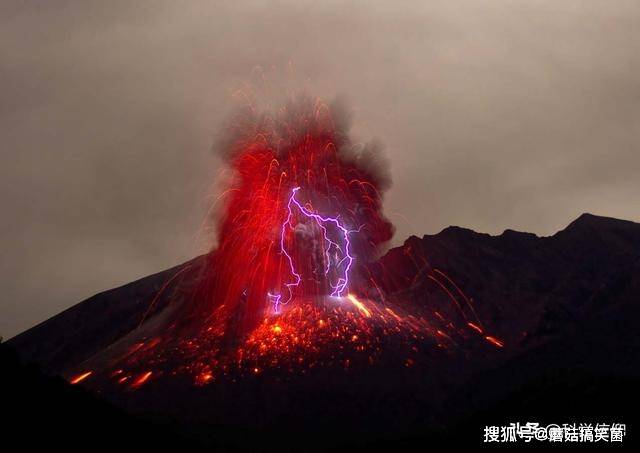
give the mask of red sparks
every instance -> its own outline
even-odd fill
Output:
[[[475,324],[471,322],[468,322],[467,325],[477,332],[481,334],[483,333],[482,329],[478,326]]]
[[[485,336],[485,339],[489,342],[500,348],[504,347],[504,343],[498,339],[494,337],[490,336]]]
[[[74,377],[69,381],[71,383],[70,384],[74,385],[79,383],[87,378],[92,375],[93,372],[92,371],[88,371],[88,372],[83,373]]]
[[[137,378],[132,384],[132,388],[137,388],[141,386],[146,382],[147,382],[151,375],[152,375],[152,371],[147,371],[149,372],[144,373]]]

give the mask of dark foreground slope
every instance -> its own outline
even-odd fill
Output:
[[[274,381],[265,376],[201,388],[170,380],[152,382],[135,392],[105,393],[101,395],[129,414],[159,423],[157,432],[175,431],[198,443],[285,450],[348,444],[352,446],[454,443],[481,444],[484,424],[536,421],[547,423],[628,423],[627,446],[633,441],[634,399],[639,378],[640,224],[584,214],[556,236],[541,238],[531,234],[508,231],[497,237],[453,227],[433,236],[411,237],[403,246],[388,252],[370,271],[409,304],[430,304],[437,289],[429,275],[439,271],[449,276],[473,302],[484,327],[504,340],[506,346],[496,354],[474,349],[464,350],[464,357],[442,359],[431,357],[424,365],[405,368],[370,367],[359,370],[324,369],[291,379]],[[79,304],[44,323],[12,339],[9,343],[23,361],[35,363],[50,375],[72,369],[146,326],[141,320],[170,315],[182,303],[178,293],[199,279],[202,258],[177,268],[101,294]],[[34,413],[43,411],[38,399],[29,399],[30,389],[22,379],[12,379],[11,385]],[[52,395],[66,391],[60,382],[41,401],[61,401]],[[25,372],[15,361],[10,376]],[[181,273],[168,284],[168,279],[182,269]],[[81,410],[93,414],[85,405]]]
[[[353,451],[393,451],[447,449],[459,447],[483,447],[482,434],[484,425],[508,423],[515,420],[553,423],[563,420],[592,422],[597,421],[622,420],[633,427],[635,406],[633,397],[637,391],[637,380],[626,375],[601,374],[570,367],[529,376],[511,390],[481,403],[465,404],[466,394],[451,403],[463,405],[455,417],[442,424],[417,425],[399,434],[391,430],[381,433],[376,431],[352,433],[340,428],[338,419],[333,429],[306,429],[282,425],[277,429],[268,431],[251,426],[226,426],[214,423],[198,424],[149,416],[138,417],[119,409],[80,387],[71,386],[61,379],[45,375],[34,366],[24,365],[7,345],[0,345],[0,358],[3,373],[2,388],[3,413],[9,415],[2,424],[3,440],[28,449],[78,451],[96,447],[112,451],[128,449],[191,451],[204,448],[210,451],[320,451],[330,448]],[[474,393],[491,396],[496,384],[509,382],[511,373],[517,370],[517,363],[478,377]],[[630,430],[623,445],[615,445],[615,450],[637,448],[636,433]],[[541,446],[529,445],[528,450],[539,451]],[[601,451],[608,451],[611,445],[599,445]],[[367,418],[367,411],[363,410],[361,416]],[[526,446],[519,444],[518,450]]]
[[[181,436],[174,427],[136,418],[113,406],[80,387],[70,385],[61,378],[44,375],[35,365],[25,365],[5,343],[0,348],[0,360],[2,364],[2,408],[4,419],[1,426],[2,440],[7,451],[14,449],[27,450],[38,448],[47,451],[59,448],[68,451],[93,448],[98,444],[102,448],[113,451],[122,449],[125,445],[129,448],[187,448],[195,445],[188,438]]]

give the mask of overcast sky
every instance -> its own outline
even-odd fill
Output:
[[[583,211],[640,221],[640,3],[636,0],[449,0],[405,2],[143,1],[3,1],[0,5],[0,197],[3,213],[0,219],[1,273],[0,334],[7,338],[93,294],[177,264],[202,251],[209,239],[196,237],[220,166],[211,149],[215,134],[238,100],[234,93],[249,88],[264,92],[305,87],[311,94],[324,97],[345,96],[354,113],[354,135],[360,142],[376,138],[385,144],[395,182],[386,199],[385,210],[397,227],[396,244],[411,234],[432,234],[451,224],[495,234],[509,228],[548,235],[560,230]]]

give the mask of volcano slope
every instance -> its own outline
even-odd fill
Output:
[[[181,322],[193,294],[215,262],[215,252],[176,267],[92,297],[8,341],[23,362],[35,364],[48,375],[60,375],[130,414],[171,426],[194,442],[240,447],[317,448],[347,444],[355,447],[388,442],[392,445],[420,439],[481,443],[484,424],[535,421],[550,423],[589,422],[632,422],[631,400],[639,377],[640,224],[585,214],[554,235],[547,238],[508,230],[498,237],[452,226],[433,236],[410,237],[401,247],[392,249],[362,272],[371,284],[345,298],[322,297],[293,301],[280,314],[262,317],[249,332],[239,330],[247,315],[240,304],[228,313],[222,305],[197,319]]]

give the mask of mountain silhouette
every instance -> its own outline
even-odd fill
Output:
[[[451,226],[434,235],[412,236],[365,268],[375,286],[367,286],[358,297],[374,301],[376,291],[391,295],[384,301],[389,312],[404,319],[390,327],[371,323],[372,305],[355,305],[341,311],[347,319],[362,318],[363,333],[337,318],[329,305],[315,306],[319,316],[308,321],[333,320],[333,328],[348,335],[322,340],[313,361],[298,369],[294,360],[283,362],[276,354],[263,356],[280,362],[271,369],[260,361],[251,363],[248,376],[239,371],[213,377],[209,385],[199,385],[174,370],[192,367],[184,355],[164,352],[185,343],[166,342],[162,356],[150,353],[133,359],[149,367],[162,361],[163,365],[136,385],[120,389],[114,376],[106,377],[136,345],[149,345],[155,337],[166,333],[206,274],[211,254],[93,296],[6,342],[23,363],[35,364],[46,376],[62,376],[68,380],[89,371],[95,374],[80,384],[130,415],[177,423],[179,434],[209,445],[242,426],[262,439],[228,436],[230,446],[279,446],[281,432],[292,433],[302,443],[312,435],[335,433],[310,447],[319,448],[347,443],[358,448],[377,441],[381,445],[424,438],[462,441],[459,433],[477,443],[482,441],[482,426],[492,423],[539,421],[550,423],[585,422],[630,423],[633,411],[631,401],[639,375],[640,223],[584,214],[560,231],[549,237],[507,230],[497,237]],[[202,343],[190,360],[201,362],[214,357],[205,353],[209,343]],[[416,336],[413,324],[424,319],[432,335]],[[359,347],[351,349],[344,343],[353,336]],[[132,374],[128,383],[145,376]]]

